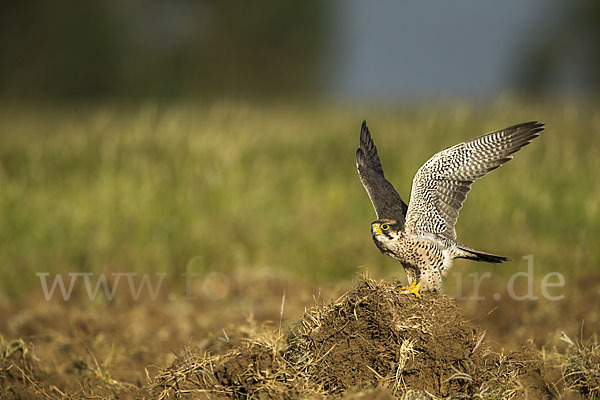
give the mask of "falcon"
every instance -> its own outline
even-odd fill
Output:
[[[413,179],[409,205],[404,202],[392,185],[385,177],[377,150],[365,121],[363,121],[360,134],[360,145],[356,152],[356,161],[359,177],[374,207],[378,219],[371,224],[372,237],[380,251],[401,263],[411,284],[402,288],[404,294],[413,294],[420,299],[420,291],[433,291],[441,289],[442,279],[451,267],[454,259],[459,258],[491,263],[500,263],[511,259],[470,248],[457,240],[455,229],[457,218],[473,182],[512,159],[514,154],[537,137],[544,128],[544,123],[529,122],[516,125],[480,136],[440,151],[432,157],[418,170]]]

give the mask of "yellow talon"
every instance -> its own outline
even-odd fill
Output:
[[[400,289],[404,290],[400,293],[405,294],[410,294],[410,293],[414,294],[416,298],[421,298],[420,292],[419,292],[421,284],[420,280],[417,284],[417,280],[416,280],[409,286],[403,287]]]

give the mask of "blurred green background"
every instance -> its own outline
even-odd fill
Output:
[[[411,47],[392,48],[377,29],[403,30],[401,26],[376,27],[389,5],[403,19],[423,11],[417,1],[396,5],[385,1],[366,11],[358,2],[251,3],[126,1],[85,2],[64,1],[2,4],[0,26],[0,243],[0,290],[12,298],[40,284],[36,272],[166,272],[175,280],[193,257],[203,257],[194,270],[228,272],[240,268],[277,270],[314,280],[348,280],[365,264],[377,277],[401,274],[397,263],[381,255],[371,242],[369,226],[375,215],[355,171],[354,157],[361,121],[367,118],[387,175],[407,202],[413,173],[436,151],[477,135],[531,119],[547,122],[547,131],[510,163],[474,185],[456,226],[460,240],[473,247],[518,259],[534,253],[537,268],[573,276],[597,269],[600,251],[596,243],[600,229],[600,184],[594,174],[600,169],[600,113],[596,107],[600,73],[598,39],[600,9],[595,2],[549,3],[544,10],[555,17],[531,22],[515,45],[504,48],[511,55],[494,74],[470,81],[471,68],[483,69],[463,56],[474,50],[456,38],[456,58],[441,52],[439,62],[465,66],[445,75],[415,67],[414,74],[386,75],[378,69],[378,54],[398,53],[389,63],[400,69],[411,61],[407,53],[421,54],[427,46],[411,35]],[[538,1],[521,10],[518,2],[508,2],[496,23],[526,12],[536,16]],[[374,30],[365,42],[348,28],[366,22]],[[476,28],[456,21],[456,32],[475,36]],[[426,75],[430,72],[442,81],[465,82],[461,87],[444,86]],[[494,267],[500,277],[508,277],[517,266]],[[431,82],[402,91],[403,83],[417,79]],[[457,271],[488,268],[457,261]],[[488,1],[477,10],[494,15],[494,3]],[[375,90],[400,82],[394,93]],[[375,79],[372,90],[354,83]],[[365,65],[360,51],[374,52]],[[447,49],[447,43],[436,37],[429,40]],[[440,52],[430,47],[430,58]]]

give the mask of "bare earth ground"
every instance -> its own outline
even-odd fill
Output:
[[[585,276],[567,288],[565,300],[551,302],[503,300],[455,301],[442,294],[425,294],[422,300],[399,294],[400,281],[376,281],[363,276],[343,285],[316,285],[267,272],[238,273],[230,280],[226,297],[199,295],[196,300],[169,299],[164,289],[155,301],[143,297],[134,302],[129,294],[117,292],[113,301],[90,301],[85,293],[76,289],[71,299],[46,301],[40,290],[19,301],[4,301],[0,309],[0,397],[10,399],[163,398],[321,398],[331,396],[349,398],[592,398],[600,396],[600,354],[596,334],[600,329],[600,275]],[[480,293],[492,293],[493,286],[483,286]]]

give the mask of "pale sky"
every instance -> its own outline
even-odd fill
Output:
[[[453,97],[496,97],[510,89],[511,76],[519,51],[527,41],[543,33],[540,28],[544,19],[552,17],[556,2],[547,0],[449,0],[435,1],[413,0],[339,0],[334,15],[333,40],[330,46],[329,71],[326,86],[336,96],[351,98],[423,98],[444,96]]]

